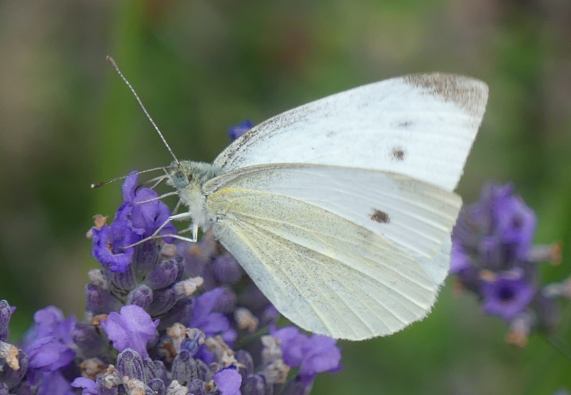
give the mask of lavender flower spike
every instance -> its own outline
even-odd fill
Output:
[[[568,298],[565,292],[552,292],[562,288],[554,284],[543,287],[538,284],[538,262],[558,262],[560,258],[560,247],[558,243],[547,246],[533,246],[532,242],[536,226],[536,217],[533,211],[524,203],[523,199],[515,194],[511,185],[489,185],[483,191],[479,201],[464,208],[460,215],[453,233],[451,273],[455,274],[460,287],[476,295],[481,302],[483,310],[488,314],[497,316],[508,322],[510,331],[506,338],[509,343],[524,347],[532,330],[550,332],[555,328],[559,319],[559,310],[557,298],[563,297]]]
[[[8,328],[11,316],[15,312],[15,308],[11,307],[6,300],[0,300],[0,341],[6,340],[8,336]]]
[[[5,301],[0,301],[0,394],[37,395],[107,395],[130,394],[181,395],[223,395],[308,394],[317,373],[339,369],[340,354],[334,340],[323,336],[306,336],[294,327],[274,329],[280,315],[273,305],[265,298],[231,255],[208,233],[196,245],[165,238],[151,240],[131,248],[126,246],[152,234],[170,213],[166,205],[157,200],[141,203],[157,196],[154,191],[137,185],[137,174],[130,174],[123,186],[123,201],[110,225],[103,216],[97,216],[92,230],[93,254],[103,267],[91,271],[86,289],[86,320],[76,323],[75,318],[65,318],[62,312],[52,306],[36,312],[34,325],[26,337],[22,349],[6,342],[8,323],[13,310]],[[172,233],[175,229],[166,227],[165,232]],[[258,336],[273,331],[274,335]]]

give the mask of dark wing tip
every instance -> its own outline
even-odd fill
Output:
[[[432,73],[430,74],[414,74],[404,77],[404,81],[413,86],[423,89],[432,94],[440,97],[447,101],[452,102],[465,110],[471,115],[480,118],[483,116],[487,102],[489,89],[487,84],[482,81],[469,77],[458,75],[442,73]]]

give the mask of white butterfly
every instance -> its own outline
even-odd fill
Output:
[[[191,220],[193,237],[185,240],[196,241],[198,229],[211,230],[223,246],[234,256],[260,289],[283,315],[304,329],[336,338],[356,340],[391,334],[426,316],[433,304],[448,271],[451,245],[450,236],[461,205],[461,198],[453,193],[485,111],[488,89],[483,82],[465,77],[445,74],[420,74],[385,80],[327,97],[276,116],[254,127],[223,151],[212,164],[175,160],[167,169],[169,182],[189,211],[172,216],[170,220]]]

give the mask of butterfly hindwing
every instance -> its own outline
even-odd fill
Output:
[[[305,329],[339,338],[362,339],[392,333],[425,316],[432,305],[448,267],[449,246],[443,252],[460,206],[460,200],[453,194],[437,187],[402,176],[378,171],[328,166],[296,165],[270,165],[247,168],[214,179],[205,185],[208,210],[218,218],[213,228],[216,237],[237,259],[262,291],[284,315]]]

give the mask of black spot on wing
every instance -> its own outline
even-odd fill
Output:
[[[411,126],[412,128],[413,122],[410,120],[401,120],[403,121],[399,121],[396,125],[397,128],[404,129],[409,129]]]
[[[390,218],[388,214],[387,213],[377,209],[374,209],[370,216],[370,219],[376,222],[381,223],[388,223],[390,222]]]
[[[393,148],[391,152],[391,157],[396,160],[399,161],[404,161],[406,154],[403,148],[398,146]]]

